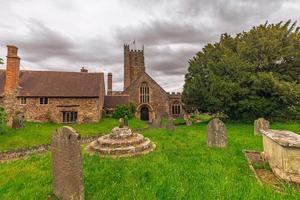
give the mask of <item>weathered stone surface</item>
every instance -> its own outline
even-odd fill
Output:
[[[83,200],[84,198],[83,173],[82,175],[82,159],[80,145],[80,135],[75,132],[71,127],[64,126],[63,128],[57,129],[52,139],[52,144],[51,148],[52,154],[53,180],[53,186],[54,194],[59,198],[65,200]]]
[[[124,120],[125,119],[121,118],[119,120],[119,128],[123,128],[124,126]]]
[[[207,127],[207,145],[210,147],[226,147],[227,145],[227,133],[225,125],[220,119],[216,118],[213,118],[209,123]]]
[[[151,127],[154,128],[160,128],[162,125],[162,118],[160,113],[159,112],[156,116],[156,118],[152,120],[152,122]]]
[[[185,121],[187,126],[191,126],[192,125],[192,121],[188,120]]]
[[[175,131],[174,130],[176,129],[174,124],[174,120],[171,116],[170,118],[169,116],[166,128],[169,130]]]
[[[261,130],[268,130],[270,125],[269,121],[268,121],[263,118],[258,118],[258,119],[254,121],[254,135],[261,135]]]
[[[114,157],[118,157],[135,156],[149,153],[155,149],[155,144],[151,142],[148,138],[144,138],[141,134],[133,133],[128,127],[118,128],[120,127],[115,127],[110,134],[101,137],[91,143],[87,147],[87,151],[91,153],[97,152],[101,155],[109,156]]]
[[[264,151],[265,160],[267,160],[275,175],[285,180],[297,183],[300,183],[300,135],[294,133],[289,131],[267,130],[266,131],[262,130]]]
[[[16,129],[21,128],[25,127],[24,126],[24,115],[21,113],[17,113],[19,114],[14,115],[12,121],[12,128]]]

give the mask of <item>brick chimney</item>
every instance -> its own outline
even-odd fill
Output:
[[[80,69],[80,72],[87,73],[89,71],[83,67]]]
[[[6,73],[5,88],[5,92],[9,92],[13,91],[18,88],[19,84],[20,68],[20,59],[18,56],[17,51],[18,53],[18,48],[15,46],[11,45],[7,45],[7,60]]]
[[[112,95],[112,73],[108,73],[108,75],[107,82],[108,80],[107,84],[108,83],[107,95]]]

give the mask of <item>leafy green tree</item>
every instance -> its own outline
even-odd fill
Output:
[[[188,72],[185,77],[185,82],[183,94],[183,99],[184,103],[204,112],[218,113],[220,112],[226,114],[230,119],[252,120],[258,117],[265,117],[269,119],[300,119],[300,38],[299,27],[290,20],[285,23],[270,24],[266,23],[253,28],[249,31],[240,33],[233,37],[225,33],[221,35],[220,41],[214,44],[208,44],[189,61],[189,65]]]
[[[135,112],[135,108],[133,104],[131,103],[127,105],[126,104],[124,105],[118,105],[115,110],[113,114],[113,118],[119,119],[120,118],[125,118],[125,116],[128,120],[129,119],[133,117]]]
[[[0,58],[0,64],[3,64],[4,63],[2,58]]]

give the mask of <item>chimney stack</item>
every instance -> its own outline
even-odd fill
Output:
[[[18,88],[19,84],[20,68],[20,59],[18,56],[18,48],[15,46],[11,45],[7,45],[7,60],[6,73],[5,88],[5,92],[10,92]]]
[[[79,70],[84,73],[88,73],[88,70],[83,67]]]
[[[112,73],[108,73],[108,80],[107,78],[108,84],[107,95],[112,95]]]

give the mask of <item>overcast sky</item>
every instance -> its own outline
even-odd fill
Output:
[[[38,70],[79,71],[81,66],[86,66],[90,72],[113,72],[114,90],[121,90],[123,86],[123,42],[131,43],[135,40],[137,49],[145,45],[145,53],[146,71],[164,88],[168,91],[181,91],[188,65],[187,61],[191,58],[207,43],[217,41],[222,33],[236,34],[266,21],[277,22],[290,19],[300,21],[300,0],[189,0],[48,0],[0,0],[0,57],[6,58],[6,44],[13,44],[19,47],[19,54],[21,58],[21,69]],[[4,68],[4,64],[0,68]]]

